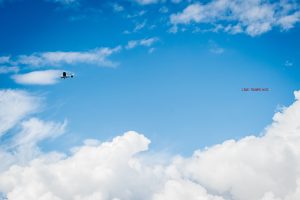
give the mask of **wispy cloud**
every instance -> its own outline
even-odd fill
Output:
[[[42,104],[42,98],[24,91],[18,90],[0,90],[0,136],[1,140],[0,147],[0,157],[1,161],[0,170],[0,174],[11,166],[14,165],[25,165],[29,162],[38,157],[42,158],[44,156],[41,152],[38,146],[38,143],[45,139],[54,138],[64,133],[67,122],[58,123],[51,121],[45,121],[39,118],[35,117],[32,118],[32,114],[35,114],[41,110]],[[49,153],[48,159],[55,158],[52,156],[59,155],[56,153]],[[3,139],[9,132],[10,136],[5,139]],[[0,188],[0,193],[3,192],[3,188]]]
[[[71,7],[80,5],[79,4],[79,0],[44,0],[50,2],[58,3],[64,6]]]
[[[16,125],[20,120],[36,111],[37,111],[40,99],[36,97],[32,96],[28,93],[23,91],[15,90],[0,90],[0,138],[7,131]]]
[[[130,31],[128,30],[123,31],[123,34],[127,34],[136,33],[140,31],[145,28],[146,28],[147,22],[147,20],[143,20],[142,22],[135,23],[133,30]],[[140,15],[138,14],[136,15],[129,15],[126,17],[130,18],[135,17]],[[144,10],[143,13],[141,14],[144,14]]]
[[[171,0],[171,2],[177,4],[183,1],[181,0]]]
[[[47,138],[54,138],[59,136],[64,133],[67,122],[59,123],[51,122],[46,122],[40,119],[36,118],[31,118],[21,123],[21,131],[12,139],[12,143],[10,144],[10,148],[14,148],[14,147],[26,145],[27,146],[33,146],[37,144],[39,142],[46,139]]]
[[[293,28],[296,23],[299,22],[300,18],[300,11],[296,11],[298,12],[294,12],[294,13],[289,15],[283,16],[278,20],[278,24],[285,30],[287,30]]]
[[[173,26],[172,31],[177,32],[177,26],[181,24],[202,23],[202,24],[219,25],[223,26],[223,31],[234,34],[243,32],[252,36],[256,36],[269,31],[274,27],[279,27],[284,30],[287,30],[293,27],[300,19],[299,5],[293,3],[293,1],[284,1],[272,2],[260,0],[241,1],[235,0],[231,1],[223,0],[213,0],[210,2],[205,4],[197,3],[193,3],[186,7],[183,11],[170,16],[170,21]]]
[[[143,39],[139,40],[133,40],[129,41],[125,48],[128,49],[130,49],[140,46],[150,47],[151,46],[156,42],[160,40],[156,37],[152,37],[152,38]]]
[[[116,12],[120,12],[124,10],[124,7],[121,5],[117,3],[112,3],[111,5],[114,11]]]
[[[209,51],[214,54],[223,54],[225,50],[225,49],[221,47],[215,42],[211,40],[210,42],[209,40]]]
[[[44,70],[42,71],[35,71],[23,74],[17,74],[12,76],[12,78],[16,83],[28,85],[51,85],[57,83],[59,79],[62,72],[61,70]]]
[[[160,8],[159,11],[161,13],[168,13],[169,11],[169,9],[165,6],[164,6]]]
[[[286,67],[292,67],[293,65],[293,63],[291,61],[287,60],[286,60],[284,64]]]
[[[21,65],[25,65],[34,67],[51,66],[61,66],[65,64],[71,65],[82,64],[91,64],[99,66],[112,67],[116,66],[118,64],[108,60],[108,57],[115,53],[120,51],[121,47],[119,46],[115,48],[99,48],[87,51],[75,52],[68,52],[60,51],[52,52],[34,53],[30,55],[21,55],[17,57],[15,63]]]
[[[10,61],[10,56],[0,56],[0,64],[3,64],[11,62]]]
[[[65,51],[43,52],[34,53],[27,55],[20,55],[13,57],[4,56],[0,57],[0,61],[7,64],[7,66],[0,66],[0,74],[13,73],[18,73],[21,66],[23,69],[32,70],[38,68],[47,68],[50,70],[42,70],[34,71],[26,73],[16,74],[10,77],[18,84],[33,85],[51,85],[57,83],[59,78],[62,71],[60,70],[53,70],[53,67],[59,67],[73,65],[93,65],[103,67],[116,67],[119,63],[113,61],[109,59],[109,57],[121,51],[124,47],[120,45],[114,48],[108,48],[106,47],[98,48],[86,51]],[[131,49],[139,46],[150,47],[160,39],[154,37],[138,40],[130,40],[124,49]],[[149,53],[153,52],[154,49],[150,49]]]
[[[155,48],[151,48],[148,50],[148,54],[149,52],[150,54],[154,52],[156,49]]]
[[[17,73],[20,69],[18,68],[20,67],[14,66],[0,66],[0,74]]]
[[[137,32],[145,27],[147,22],[145,19],[143,22],[139,23],[137,23],[133,30],[133,32]]]
[[[126,17],[129,19],[143,16],[144,15],[148,12],[144,10],[140,10],[142,11],[139,11],[134,14],[128,14]]]
[[[134,0],[135,2],[141,5],[145,5],[154,4],[159,2],[162,0]]]

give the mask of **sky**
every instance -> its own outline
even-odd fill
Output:
[[[71,0],[0,0],[0,185],[0,199],[109,199],[194,199],[273,200],[295,200],[300,198],[300,176],[299,167],[300,115],[299,111],[300,59],[300,3],[296,0],[251,0],[247,1],[231,0],[129,0],[117,1]],[[74,78],[60,79],[63,71],[74,74]],[[121,184],[132,178],[127,187]],[[87,180],[86,188],[78,183]],[[63,192],[58,186],[71,188]],[[24,184],[33,177],[31,184]],[[75,179],[76,173],[83,174]],[[261,184],[256,188],[258,180]]]

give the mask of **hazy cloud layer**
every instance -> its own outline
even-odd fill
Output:
[[[206,24],[215,25],[220,30],[234,34],[243,32],[252,36],[256,36],[269,31],[274,27],[278,27],[283,30],[287,30],[294,27],[294,26],[300,19],[300,12],[299,5],[296,1],[288,0],[275,1],[253,0],[246,1],[232,0],[213,0],[205,4],[199,2],[193,3],[188,6],[181,12],[172,14],[170,17],[170,21],[173,25],[172,32],[177,32],[179,24],[189,24],[193,23],[200,24]]]
[[[112,141],[100,143],[94,140],[89,140],[83,145],[76,148],[72,155],[63,157],[58,154],[37,154],[35,158],[22,163],[23,165],[15,164],[0,174],[0,191],[7,194],[8,199],[18,200],[27,199],[35,200],[39,199],[60,200],[86,199],[105,200],[115,199],[130,200],[140,199],[163,200],[180,200],[184,199],[195,200],[201,199],[206,200],[251,200],[255,199],[266,200],[296,200],[300,198],[300,92],[295,92],[296,101],[290,106],[274,115],[272,124],[267,127],[263,136],[248,136],[237,141],[231,140],[200,150],[196,150],[192,157],[173,156],[166,163],[151,159],[145,154],[139,154],[149,149],[150,140],[144,136],[132,131],[116,137]],[[32,119],[22,123],[22,130],[15,139],[26,138],[21,145],[12,139],[12,143],[22,147],[52,136],[57,136],[63,131],[65,124],[47,125],[40,123],[38,119]],[[40,133],[40,126],[50,127],[46,133]],[[28,126],[39,127],[39,128],[28,128]]]

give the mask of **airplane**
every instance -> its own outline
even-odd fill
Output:
[[[61,76],[61,78],[65,79],[68,78],[73,78],[74,76],[74,74],[65,72],[63,72]]]

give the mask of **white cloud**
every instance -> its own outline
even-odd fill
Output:
[[[37,118],[32,118],[28,120],[21,123],[21,130],[18,134],[13,140],[13,144],[14,146],[18,146],[27,145],[32,146],[45,139],[46,138],[54,138],[64,133],[65,125],[66,127],[66,121],[62,124],[57,123],[53,122],[45,122]]]
[[[142,23],[135,24],[137,25],[135,26],[133,32],[137,32],[145,27],[147,22],[146,21],[145,19]]]
[[[266,128],[264,133],[261,137],[250,136],[237,140],[228,140],[220,144],[200,150],[195,151],[192,157],[173,156],[168,162],[148,162],[146,154],[139,154],[148,149],[150,142],[145,136],[131,131],[115,138],[109,142],[99,143],[94,140],[87,142],[76,150],[72,155],[64,157],[50,156],[37,157],[24,166],[16,164],[0,174],[0,191],[7,194],[8,199],[18,200],[29,199],[35,200],[39,199],[60,200],[82,200],[86,199],[105,200],[113,199],[132,200],[138,199],[151,200],[179,200],[186,199],[195,200],[199,199],[208,200],[296,200],[300,198],[300,92],[295,92],[296,101],[290,106],[274,115],[272,124]],[[31,141],[35,141],[36,134],[28,134]]]
[[[169,11],[169,9],[165,6],[164,6],[160,8],[159,11],[161,13],[168,13]]]
[[[224,31],[226,31],[233,34],[243,32],[252,36],[256,36],[271,30],[272,28],[277,26],[285,30],[292,28],[300,19],[299,5],[293,3],[293,1],[284,1],[272,2],[261,0],[240,1],[236,0],[231,1],[227,0],[213,0],[210,2],[205,4],[195,3],[188,5],[183,11],[170,16],[170,21],[173,25],[172,30],[176,32],[176,27],[180,24],[200,23],[217,25],[224,24]]]
[[[204,14],[204,10],[203,6],[198,3],[197,3],[190,5],[181,12],[183,13],[173,14],[170,16],[170,20],[172,24],[187,24],[193,21],[195,22],[199,22],[205,18]]]
[[[220,54],[224,53],[224,49],[220,47],[212,47],[210,50],[211,53],[216,54]]]
[[[139,40],[133,40],[129,41],[126,47],[126,49],[130,49],[134,48],[138,46],[150,47],[156,42],[160,40],[156,37],[152,37],[152,38],[143,39]]]
[[[27,93],[23,91],[13,90],[0,90],[0,137],[8,130],[13,127],[21,120],[26,116],[37,111],[37,110],[39,106],[39,98],[33,97]]]
[[[15,66],[0,66],[0,74],[15,73],[17,73],[19,71],[19,67]]]
[[[209,51],[214,54],[220,54],[224,53],[225,49],[224,51],[224,48],[220,47],[217,43],[213,41],[209,41]]]
[[[10,61],[10,56],[0,56],[0,64],[3,64],[11,62]]]
[[[30,85],[49,85],[57,83],[60,78],[60,76],[62,73],[62,71],[60,70],[45,70],[41,71],[35,71],[23,74],[17,74],[12,76],[12,79],[14,79],[16,83]]]
[[[155,37],[153,38],[144,39],[140,40],[140,45],[148,47],[152,46],[153,44],[159,40],[159,39]]]
[[[296,12],[290,15],[283,16],[278,20],[278,24],[285,30],[287,30],[293,28],[296,23],[300,21],[300,11]]]
[[[154,52],[156,49],[155,48],[151,48],[148,50],[148,54],[149,52],[150,54]]]
[[[77,6],[79,3],[79,1],[77,0],[47,0],[45,1],[55,2],[53,3],[58,3],[65,6],[75,6],[73,5]]]
[[[178,179],[180,180],[168,180],[165,184],[162,190],[158,193],[154,194],[153,199],[154,200],[186,200],[184,199],[193,200],[202,200],[200,199],[207,200],[224,200],[222,197],[209,194],[207,192],[202,186],[190,180]]]
[[[38,156],[42,158],[47,156],[47,160],[52,159],[60,155],[54,152],[46,155],[43,155],[40,151],[37,145],[43,140],[50,138],[55,138],[63,133],[67,122],[59,123],[48,121],[44,121],[35,117],[28,118],[33,114],[40,110],[41,104],[41,98],[23,91],[17,90],[0,90],[0,137],[1,141],[0,146],[0,174],[14,164],[24,165]],[[9,131],[9,136],[5,139],[2,138]]]
[[[6,170],[13,165],[19,165],[24,166],[36,158],[45,159],[49,160],[50,159],[60,158],[64,155],[54,152],[45,155],[39,150],[38,143],[46,139],[52,139],[64,133],[67,122],[60,123],[49,121],[44,121],[37,118],[31,118],[28,120],[22,121],[20,125],[20,131],[14,134],[14,136],[6,143],[2,143],[0,146],[0,160],[2,161],[0,167],[0,173]]]
[[[113,48],[99,48],[87,51],[69,52],[65,52],[61,51],[51,52],[35,53],[31,55],[22,55],[18,56],[16,61],[13,63],[24,65],[36,67],[49,66],[59,66],[67,64],[67,65],[86,64],[90,64],[99,66],[112,67],[116,66],[118,64],[108,60],[108,57],[115,53],[119,52],[122,48],[120,46]]]
[[[181,0],[171,0],[171,2],[177,4],[183,1]]]
[[[132,0],[141,5],[145,5],[154,4],[160,2],[160,0]]]
[[[142,11],[135,12],[135,14],[129,14],[126,16],[128,19],[133,18],[140,17],[146,14],[148,12],[144,10],[140,10]]]
[[[147,186],[143,179],[150,179],[154,177],[147,177],[146,172],[144,177],[134,177],[140,173],[134,169],[134,160],[130,165],[128,161],[135,153],[146,150],[150,141],[144,137],[133,132],[130,132],[121,137],[116,137],[112,142],[106,143],[96,146],[82,146],[73,156],[63,160],[45,165],[43,160],[38,159],[31,163],[28,170],[23,171],[22,167],[17,166],[9,168],[10,170],[2,174],[0,180],[0,188],[7,194],[9,199],[42,199],[47,197],[49,199],[100,199],[133,199],[129,197],[141,197],[136,199],[142,199],[149,194],[148,189],[153,186]],[[14,183],[23,184],[27,177],[27,175],[17,181],[14,177],[24,173],[31,177],[31,184],[27,184],[14,191]],[[134,195],[131,191],[123,190],[121,185],[125,183],[126,179],[126,185],[130,188],[142,189]],[[136,181],[129,181],[132,177]],[[37,189],[36,184],[40,185]],[[146,191],[142,188],[148,188]]]
[[[129,41],[126,47],[127,49],[131,49],[134,48],[139,44],[137,40],[133,40]]]
[[[121,5],[117,3],[113,3],[112,6],[113,10],[116,12],[120,12],[124,10],[124,7]]]

